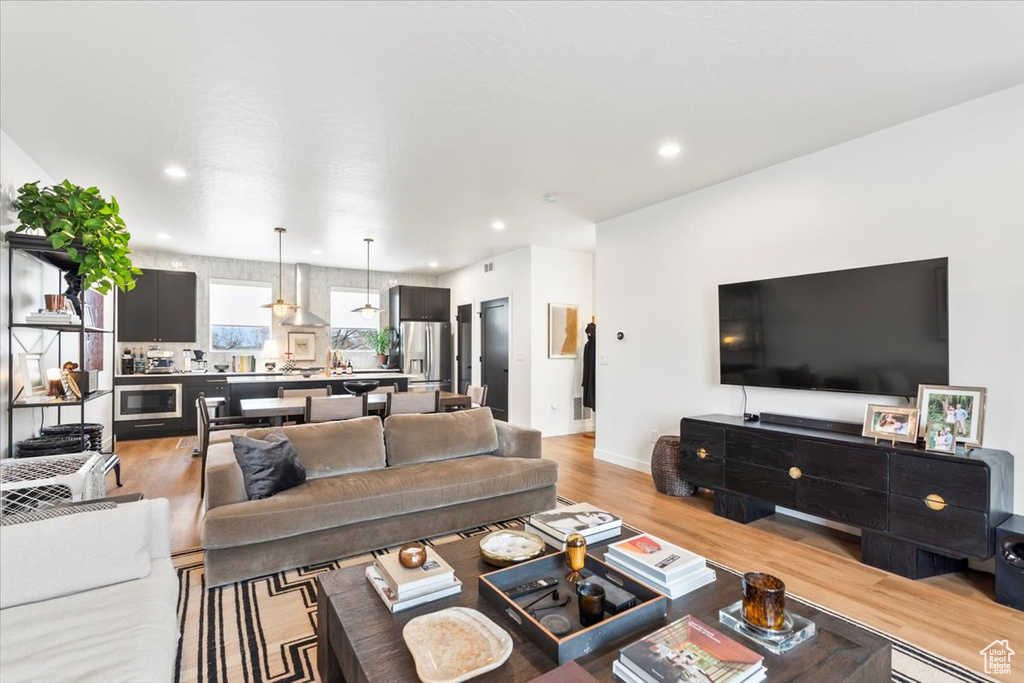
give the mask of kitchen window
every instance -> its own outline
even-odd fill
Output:
[[[270,335],[272,315],[271,310],[262,306],[274,300],[271,283],[234,280],[210,279],[210,314],[211,348],[220,351],[261,349],[264,342]]]
[[[332,287],[330,295],[331,350],[351,351],[374,351],[368,340],[368,333],[377,331],[378,325],[377,316],[370,320],[364,319],[359,312],[351,312],[367,303],[367,293],[365,289],[358,290]],[[379,309],[380,293],[372,290],[369,295],[369,303]]]

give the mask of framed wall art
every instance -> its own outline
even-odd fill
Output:
[[[578,337],[578,306],[569,304],[548,304],[549,331],[549,350],[548,357],[573,359],[577,358]]]
[[[917,407],[921,413],[921,422],[926,425],[931,422],[941,422],[950,427],[956,443],[963,443],[969,447],[981,447],[986,399],[986,389],[982,387],[973,387],[934,385],[920,385],[918,390]]]
[[[288,332],[288,350],[292,355],[290,360],[299,361],[311,361],[316,360],[316,346],[315,342],[316,336],[314,332]]]

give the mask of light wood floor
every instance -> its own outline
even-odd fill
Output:
[[[1024,613],[994,603],[992,575],[974,571],[912,581],[859,563],[859,538],[778,514],[745,526],[713,515],[710,494],[678,499],[657,493],[649,475],[592,459],[593,435],[545,438],[544,455],[560,463],[558,492],[566,498],[593,503],[622,516],[629,524],[661,536],[738,571],[763,570],[784,578],[789,592],[978,670],[982,664],[980,650],[996,639],[1009,639],[1010,647],[1024,653]],[[125,481],[123,489],[113,489],[112,474],[107,486],[109,495],[139,491],[150,497],[168,497],[171,502],[173,546],[177,551],[199,547],[199,523],[203,512],[199,495],[199,458],[192,458],[188,450],[176,449],[177,438],[119,442]],[[1013,662],[1014,674],[1000,680],[1024,682],[1024,654]]]

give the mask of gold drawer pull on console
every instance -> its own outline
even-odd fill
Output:
[[[930,494],[925,497],[924,501],[927,507],[933,510],[939,511],[945,508],[947,504],[941,496],[937,494]]]
[[[796,480],[802,478],[802,470],[798,467],[794,466],[789,469],[789,475],[792,479]]]
[[[698,458],[703,459],[707,457],[708,453],[706,449],[702,447],[697,452],[697,454]]]

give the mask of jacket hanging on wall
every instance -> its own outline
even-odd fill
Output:
[[[583,378],[582,382],[583,392],[583,405],[596,411],[596,390],[595,386],[596,362],[596,324],[592,322],[586,326],[585,331],[587,338],[584,348],[583,356]]]

